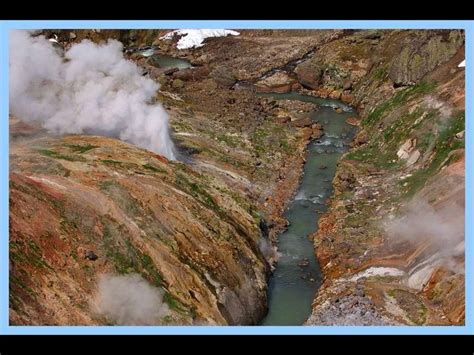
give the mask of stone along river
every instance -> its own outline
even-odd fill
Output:
[[[312,119],[323,124],[325,135],[319,139],[312,141],[308,147],[308,154],[298,192],[286,211],[285,216],[289,222],[288,229],[279,236],[278,250],[281,255],[269,283],[269,310],[261,325],[300,325],[304,323],[311,313],[311,304],[321,282],[321,275],[313,245],[308,236],[316,231],[320,215],[326,211],[327,207],[326,200],[332,195],[332,181],[335,174],[337,161],[347,149],[355,132],[354,128],[346,123],[347,118],[355,114],[351,108],[339,101],[335,100],[316,98],[295,93],[287,94],[263,94],[278,99],[289,99],[317,103],[321,108],[309,114]],[[335,111],[338,107],[342,109],[342,114]]]

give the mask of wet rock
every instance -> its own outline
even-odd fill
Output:
[[[310,89],[316,89],[320,86],[323,70],[320,64],[313,61],[307,61],[302,63],[296,67],[295,72],[297,75],[298,82],[304,87]]]
[[[312,126],[313,121],[308,117],[303,118],[299,119],[291,122],[291,126],[299,128],[308,127]]]
[[[317,129],[313,127],[312,130],[312,139],[318,139],[322,137],[324,133],[322,130],[318,129]]]
[[[353,102],[354,100],[354,96],[352,94],[348,93],[342,93],[342,94],[340,98],[342,102],[349,104]]]
[[[85,258],[89,260],[94,261],[98,259],[98,256],[92,251],[87,251],[85,254]]]
[[[256,83],[257,91],[262,92],[267,92],[286,93],[291,91],[292,87],[295,82],[294,79],[290,78],[286,73],[278,71],[272,75]]]
[[[320,169],[322,170],[327,169],[327,166],[323,165],[320,165],[319,168]]]
[[[342,113],[343,112],[342,108],[338,107],[336,109],[335,107],[335,112],[338,113]]]
[[[342,94],[341,90],[334,90],[329,94],[329,98],[338,100],[339,99],[340,99]]]
[[[163,73],[163,74],[167,75],[170,75],[178,71],[180,69],[176,68],[168,68],[164,70]]]
[[[346,123],[347,123],[353,126],[358,126],[360,124],[360,120],[356,119],[358,118],[353,117],[349,117],[346,121]]]

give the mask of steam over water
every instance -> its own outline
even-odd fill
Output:
[[[54,133],[61,134],[99,134],[118,138],[143,148],[163,155],[171,159],[175,159],[174,148],[169,133],[167,113],[160,104],[152,102],[159,85],[150,79],[143,77],[139,67],[122,57],[122,43],[114,40],[99,45],[87,40],[72,46],[64,54],[43,36],[33,37],[30,32],[21,30],[10,31],[10,78],[9,82],[10,94],[10,113],[25,121],[41,123],[43,127]]]

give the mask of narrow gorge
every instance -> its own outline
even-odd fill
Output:
[[[220,30],[191,31],[189,30],[43,30],[16,37],[9,46],[19,46],[10,57],[10,154],[10,243],[9,318],[12,325],[461,325],[465,321],[464,285],[464,142],[465,108],[464,32],[460,30]],[[29,39],[33,44],[25,48],[19,45]]]

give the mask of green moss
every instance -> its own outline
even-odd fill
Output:
[[[65,144],[64,145],[64,146],[77,153],[81,153],[81,154],[98,147],[90,144],[83,145]]]
[[[53,270],[49,264],[44,259],[41,250],[34,241],[28,240],[26,243],[26,247],[23,243],[13,242],[10,243],[10,250],[9,255],[11,260],[20,264],[26,264],[31,265],[37,268],[45,268]]]
[[[448,163],[447,159],[450,152],[464,147],[464,140],[460,140],[455,137],[455,134],[465,129],[465,114],[463,110],[450,120],[447,126],[440,131],[433,148],[433,156],[429,164],[413,173],[410,177],[406,178],[401,184],[403,184],[405,189],[405,194],[408,198],[412,196],[423,187],[428,179],[439,171],[444,164]]]
[[[157,167],[148,163],[147,164],[143,164],[142,167],[148,170],[158,173],[165,173],[167,172],[163,169]]]
[[[385,66],[381,66],[383,67],[379,67],[374,71],[373,78],[376,80],[382,80],[386,78],[388,74],[387,67]]]
[[[80,156],[76,155],[66,155],[61,153],[46,149],[39,149],[38,152],[43,155],[46,156],[57,159],[60,159],[70,161],[86,161],[86,159]]]
[[[175,181],[176,185],[186,192],[190,194],[194,197],[199,201],[215,211],[221,211],[220,207],[216,204],[212,196],[208,193],[204,187],[199,184],[192,182],[186,178],[183,174],[177,174]]]
[[[192,311],[190,310],[182,303],[168,292],[166,292],[163,297],[164,302],[166,302],[171,309],[178,312],[179,313],[184,315],[188,315],[188,316],[192,314]]]
[[[367,116],[362,122],[362,126],[368,126],[372,125],[380,120],[382,116],[389,112],[395,108],[400,106],[406,104],[409,99],[413,96],[430,92],[432,92],[436,86],[435,83],[423,81],[416,85],[411,87],[404,88],[399,91],[390,99],[378,106],[371,112]]]
[[[112,160],[108,159],[105,159],[101,160],[102,163],[108,165],[121,168],[125,167],[125,163],[120,161]]]

